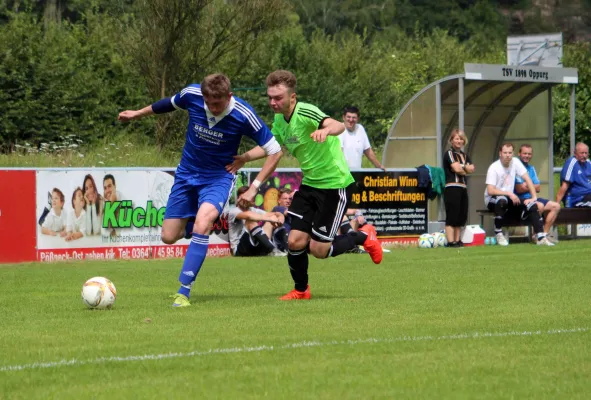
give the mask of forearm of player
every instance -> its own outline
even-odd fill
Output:
[[[243,154],[243,156],[246,162],[248,162],[256,160],[263,158],[267,155],[266,151],[260,146],[257,146]]]
[[[370,161],[376,168],[384,169],[384,167],[381,163],[377,158],[371,147],[364,151],[364,153],[366,156]]]
[[[556,202],[560,203],[564,197],[568,189],[569,185],[567,182],[562,182],[562,183],[556,195]]]
[[[273,154],[268,155],[259,173],[255,179],[251,184],[258,190],[260,184],[266,180],[273,172],[276,168],[283,154],[284,153],[280,150]]]
[[[511,195],[515,195],[512,193],[506,192],[502,190],[497,188],[496,186],[489,184],[487,186],[487,191],[488,195],[493,196],[505,196],[510,197]]]
[[[515,192],[519,194],[528,193],[529,193],[529,189],[526,183],[515,184]]]
[[[465,171],[463,166],[459,162],[455,162],[450,165],[450,166],[452,170],[455,174],[463,176],[464,175],[466,175],[466,171]]]
[[[326,131],[327,135],[337,136],[341,134],[345,129],[345,125],[341,122],[338,121],[331,118],[326,118],[322,123],[321,129]]]
[[[535,188],[535,186],[532,181],[528,174],[524,174],[522,177],[527,185],[528,187],[529,193],[531,194],[531,198],[532,200],[536,200],[537,198],[537,194]]]

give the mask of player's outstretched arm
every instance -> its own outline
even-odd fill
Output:
[[[142,118],[147,116],[155,114],[152,108],[152,104],[139,110],[128,110],[121,112],[118,116],[118,120],[123,122],[127,122],[133,120]]]
[[[266,180],[273,172],[276,168],[283,154],[281,150],[280,151],[268,155],[263,166],[261,170],[247,191],[240,196],[237,200],[237,203],[240,204],[240,202],[245,201],[249,203],[253,202],[255,197],[262,182]]]

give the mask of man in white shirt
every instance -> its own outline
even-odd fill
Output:
[[[235,206],[230,209],[228,214],[229,236],[231,249],[234,256],[264,256],[272,253],[279,256],[279,252],[271,240],[273,236],[273,229],[283,225],[285,216],[279,212],[268,212],[252,207],[245,207],[243,202],[239,202],[240,206]],[[237,190],[237,196],[239,197],[247,191],[249,187],[243,186]],[[260,221],[265,221],[263,227],[259,226]]]
[[[489,210],[495,212],[495,231],[498,245],[508,246],[509,242],[502,233],[502,223],[504,218],[515,218],[528,219],[533,226],[538,245],[554,246],[554,244],[549,241],[543,231],[543,221],[536,204],[537,198],[535,187],[524,166],[519,159],[513,158],[514,145],[510,143],[504,143],[499,150],[499,159],[489,166],[487,173],[485,194],[485,204]],[[514,192],[515,176],[520,176],[527,184],[532,198],[521,201]]]
[[[359,119],[359,109],[356,107],[345,107],[343,114],[343,119],[346,130],[338,136],[348,165],[350,169],[357,169],[362,167],[362,158],[364,154],[376,168],[379,168],[385,171],[385,167],[378,161],[372,149],[366,132],[363,126],[358,123]]]

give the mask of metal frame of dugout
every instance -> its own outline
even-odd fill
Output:
[[[468,141],[465,151],[476,166],[476,172],[469,177],[468,192],[470,199],[468,223],[475,224],[481,222],[475,210],[483,208],[486,173],[489,165],[498,158],[498,147],[505,142],[513,142],[517,150],[522,143],[529,143],[535,151],[532,164],[536,167],[541,183],[541,197],[552,198],[554,193],[553,174],[553,114],[552,87],[561,84],[570,84],[570,148],[572,153],[575,145],[575,86],[578,82],[578,70],[573,68],[553,68],[530,66],[479,64],[466,63],[463,74],[451,75],[431,83],[414,95],[402,109],[389,129],[381,163],[388,168],[401,168],[426,164],[442,167],[442,158],[452,131],[456,127],[465,131]],[[441,220],[444,213],[441,203],[431,202],[429,215]]]

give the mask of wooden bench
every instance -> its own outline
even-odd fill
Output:
[[[591,223],[591,208],[562,208],[559,213],[554,225],[571,225],[571,237],[576,239],[577,235],[576,224],[587,224]],[[512,218],[508,219],[504,218],[502,225],[505,227],[526,226],[530,226],[528,221],[517,218]],[[484,217],[489,216],[494,217],[494,213],[486,209],[475,210],[480,217],[480,225],[484,227]]]

